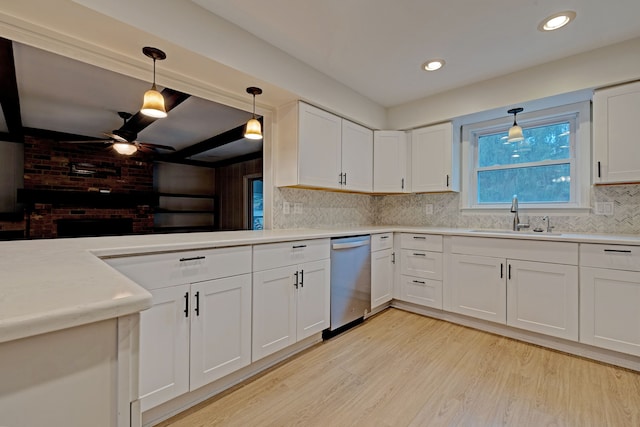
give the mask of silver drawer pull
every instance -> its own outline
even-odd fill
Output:
[[[381,236],[380,239],[387,239],[390,237],[388,236]]]
[[[424,253],[413,253],[414,256],[426,256],[426,254]]]
[[[604,252],[622,253],[632,253],[632,251],[630,250],[624,250],[608,249],[604,249]]]
[[[426,238],[426,236],[413,236],[413,239],[420,239],[425,240]]]
[[[194,257],[180,258],[180,262],[190,261],[197,260],[205,259],[207,257],[203,256],[196,256]]]
[[[413,283],[420,284],[424,284],[422,285],[426,284],[424,281],[413,280]]]
[[[308,246],[306,245],[296,245],[292,246],[293,249],[304,248]]]

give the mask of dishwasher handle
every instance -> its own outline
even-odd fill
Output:
[[[332,249],[335,250],[346,249],[358,247],[365,246],[370,244],[370,240],[363,240],[361,241],[350,242],[340,243],[332,243]]]

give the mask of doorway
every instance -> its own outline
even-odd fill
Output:
[[[260,230],[264,229],[264,207],[263,184],[263,179],[262,174],[245,175],[245,214],[246,222],[245,220],[246,229],[255,230]]]

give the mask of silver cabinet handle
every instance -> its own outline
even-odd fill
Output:
[[[426,236],[413,236],[413,239],[418,239],[425,240],[426,238]]]
[[[295,279],[294,285],[296,289],[298,289],[299,283],[299,272],[297,271],[294,273]]]
[[[184,308],[185,317],[189,318],[189,294],[187,291],[184,296],[185,302],[185,310]]]
[[[425,285],[423,284],[427,284],[423,281],[413,280],[413,283],[421,284]]]
[[[392,264],[395,264],[396,260],[396,258],[395,260],[396,256],[395,252],[392,252],[392,262],[391,260]]]
[[[414,256],[426,256],[426,254],[424,253],[413,253]]]
[[[308,246],[306,245],[293,245],[292,248],[295,249],[304,248]]]
[[[181,262],[197,260],[205,259],[207,257],[203,256],[194,256],[196,257],[192,257],[180,258],[179,261]]]
[[[199,302],[199,291],[195,293],[195,297],[196,303],[195,310],[196,316],[199,316],[199,309],[200,311]]]
[[[380,239],[387,239],[390,237],[387,235],[383,236],[381,236]]]
[[[632,251],[630,250],[622,250],[608,249],[604,249],[604,252],[613,253],[632,253]]]

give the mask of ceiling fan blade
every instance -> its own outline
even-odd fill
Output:
[[[141,146],[148,148],[155,149],[159,149],[171,151],[176,151],[174,147],[158,144],[149,143],[143,142],[137,142],[138,145]]]
[[[107,136],[116,142],[130,142],[123,138],[120,136],[113,133],[103,132],[103,134]]]
[[[114,142],[111,140],[97,140],[93,139],[95,140],[79,140],[61,141],[58,142],[62,143],[78,144],[97,143],[104,144],[108,144]]]

